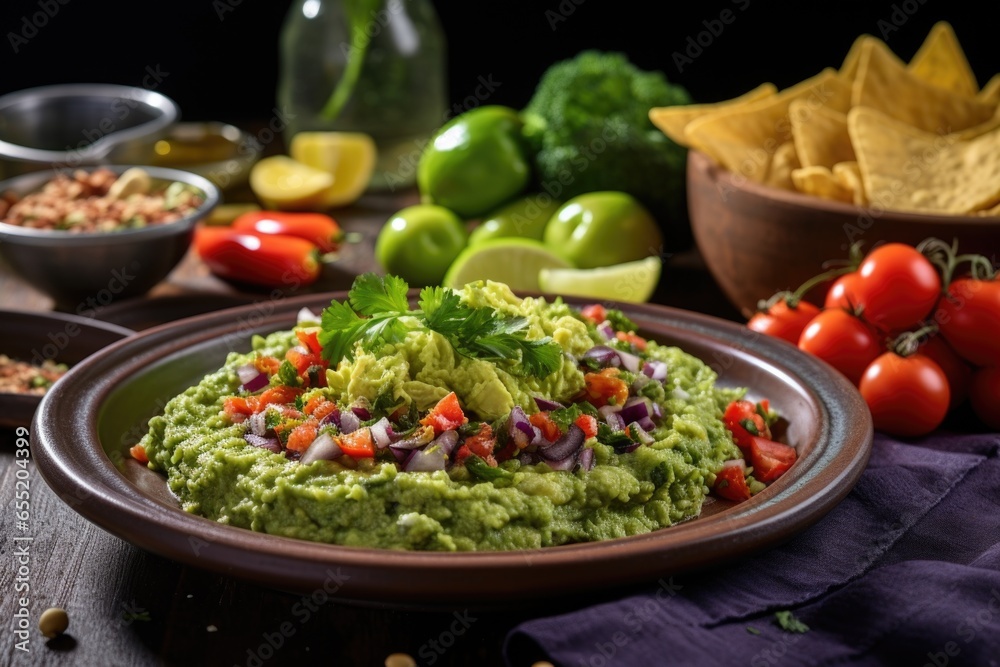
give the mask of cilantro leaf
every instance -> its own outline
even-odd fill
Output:
[[[373,273],[368,273],[357,276],[349,293],[349,300],[354,310],[363,315],[373,316],[382,313],[392,313],[400,315],[409,313],[409,305],[407,297],[408,284],[400,278],[390,275],[383,278]]]
[[[359,317],[351,307],[345,303],[333,301],[330,306],[323,311],[321,319],[321,329],[317,336],[322,348],[323,357],[336,363],[343,358],[353,358],[353,345],[367,325],[366,321]]]
[[[775,612],[776,623],[784,630],[790,632],[803,633],[808,632],[810,628],[796,617],[795,617],[791,611],[784,610]]]

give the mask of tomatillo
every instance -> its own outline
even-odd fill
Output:
[[[489,239],[514,237],[529,238],[541,241],[546,224],[563,203],[555,200],[546,193],[535,193],[505,204],[486,216],[470,235],[468,245],[475,245]]]
[[[618,191],[601,191],[582,194],[567,201],[546,224],[543,239],[544,243],[579,268],[593,268],[629,262],[661,253],[663,241],[662,234],[655,220],[646,208],[630,194]]]
[[[529,182],[531,170],[530,162],[521,138],[522,123],[517,111],[508,107],[492,105],[477,108],[457,116],[440,128],[421,155],[417,171],[418,186],[427,203],[433,203],[450,209],[463,218],[475,218],[487,213],[523,191]]]
[[[467,244],[467,234],[464,224],[451,210],[438,205],[418,204],[400,210],[386,221],[377,238],[375,246],[375,258],[387,273],[401,277],[412,287],[440,284],[448,268]]]

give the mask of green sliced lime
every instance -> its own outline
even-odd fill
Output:
[[[568,296],[577,296],[597,299],[630,302],[646,302],[653,294],[660,279],[662,264],[660,258],[651,256],[640,260],[603,267],[588,269],[560,268],[542,268],[539,273],[538,281],[542,291]]]
[[[458,289],[471,282],[485,280],[505,283],[514,291],[540,291],[539,278],[542,269],[568,269],[572,266],[564,259],[555,254],[539,241],[517,238],[502,238],[488,241],[467,248],[460,253],[448,270],[442,284],[446,287]]]

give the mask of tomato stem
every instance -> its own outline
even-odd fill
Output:
[[[910,356],[916,352],[920,344],[930,337],[938,332],[939,328],[936,323],[932,322],[915,331],[905,332],[900,335],[889,344],[889,348],[901,357],[905,357]]]
[[[967,262],[969,263],[969,273],[972,278],[978,280],[991,280],[996,277],[997,272],[989,258],[980,254],[958,254],[958,242],[957,237],[950,246],[941,239],[930,237],[921,242],[916,248],[922,254],[941,271],[942,285],[942,290],[946,291],[954,278],[956,270],[959,266]]]

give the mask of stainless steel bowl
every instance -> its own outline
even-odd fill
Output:
[[[113,232],[76,233],[65,231],[27,228],[0,222],[0,254],[9,266],[32,285],[53,298],[57,309],[75,312],[84,304],[104,306],[115,300],[144,294],[168,275],[184,257],[192,240],[196,223],[210,213],[220,200],[219,189],[206,178],[184,171],[159,167],[143,166],[153,180],[154,186],[162,186],[177,181],[193,186],[204,193],[204,203],[192,214],[173,222]],[[0,193],[9,191],[22,196],[38,190],[58,172],[46,171],[26,174],[0,182]],[[119,174],[131,167],[127,165],[106,167]]]
[[[177,104],[165,95],[145,88],[108,84],[63,84],[26,89],[0,96],[0,165],[3,177],[51,167],[77,167],[104,163],[119,164],[148,164],[153,154],[153,146],[179,118],[180,112]]]

